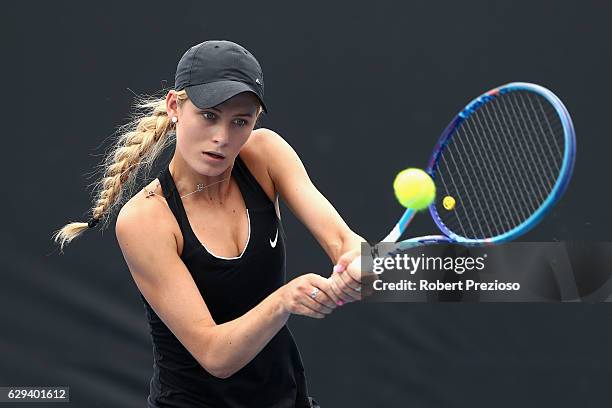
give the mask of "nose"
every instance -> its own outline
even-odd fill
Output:
[[[213,138],[213,142],[217,144],[224,145],[228,143],[229,139],[229,130],[225,127],[219,127],[217,131],[214,134]]]

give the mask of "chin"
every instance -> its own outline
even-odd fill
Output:
[[[228,166],[224,165],[223,166],[217,165],[218,166],[211,165],[204,163],[199,162],[194,168],[199,174],[206,176],[213,177],[217,176],[221,174],[227,170]]]

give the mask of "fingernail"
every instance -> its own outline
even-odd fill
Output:
[[[333,271],[334,272],[341,272],[344,268],[342,264],[338,264],[334,266]]]
[[[341,300],[340,299],[337,303],[338,306],[342,306],[344,303],[345,302]]]

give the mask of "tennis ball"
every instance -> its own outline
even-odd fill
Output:
[[[395,195],[398,200],[404,207],[413,209],[418,212],[428,207],[433,201],[435,197],[435,184],[429,175],[423,170],[416,168],[408,168],[398,173],[393,183]]]
[[[455,207],[456,203],[455,199],[451,196],[445,196],[443,200],[443,207],[447,210],[453,210]]]

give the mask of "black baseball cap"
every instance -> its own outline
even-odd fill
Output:
[[[240,93],[247,91],[253,92],[259,99],[264,112],[268,112],[263,99],[264,89],[263,75],[261,67],[257,60],[248,50],[236,43],[225,40],[209,40],[193,46],[186,51],[178,63],[175,78],[175,91],[185,89],[190,99],[194,105],[201,109],[213,107]]]

